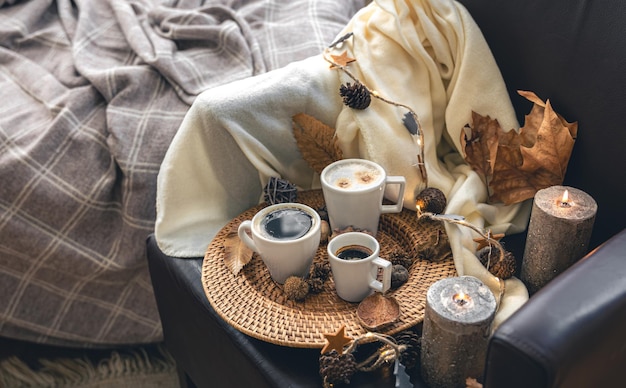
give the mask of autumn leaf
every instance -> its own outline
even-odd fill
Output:
[[[482,116],[472,111],[472,126],[466,126],[467,131],[462,131],[461,138],[461,142],[466,153],[465,157],[468,162],[479,174],[484,180],[484,184],[489,185],[487,180],[493,173],[494,166],[496,159],[496,155],[498,148],[498,135],[500,128],[498,121],[492,119],[488,116]]]
[[[337,142],[334,129],[328,126],[311,116],[303,113],[293,116],[293,132],[299,149],[304,159],[316,173],[321,173],[324,168],[331,163],[342,158],[342,152]]]
[[[471,133],[461,136],[464,149],[466,162],[476,171],[487,184],[490,192],[490,201],[511,204],[520,202],[533,197],[538,190],[563,182],[576,137],[578,126],[576,122],[570,123],[554,111],[548,99],[545,103],[532,92],[520,91],[519,94],[534,103],[530,113],[526,116],[524,125],[519,132],[512,130],[505,133],[496,121],[472,112],[472,125],[467,127]],[[496,144],[495,159],[493,155],[494,143]]]
[[[224,261],[229,270],[236,276],[246,264],[252,259],[253,251],[246,246],[240,239],[236,232],[231,232],[226,237],[224,241],[224,246],[225,252]]]

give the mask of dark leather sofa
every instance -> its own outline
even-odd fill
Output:
[[[517,95],[516,90],[531,90],[544,99],[549,98],[557,111],[570,121],[579,121],[579,133],[564,184],[582,189],[594,197],[599,207],[590,246],[597,248],[538,292],[519,310],[499,327],[490,340],[484,379],[485,387],[609,387],[623,385],[621,373],[626,361],[626,183],[624,178],[626,135],[621,116],[626,107],[626,4],[618,0],[506,0],[462,0],[481,28],[501,69],[521,122],[530,108],[527,101]],[[159,250],[152,236],[148,240],[149,264],[167,346],[179,364],[183,383],[200,387],[319,387],[321,383],[317,366],[319,350],[285,348],[253,339],[232,328],[219,317],[207,301],[201,283],[202,258],[186,259],[167,257]],[[394,387],[394,382],[387,373],[355,374],[351,386],[366,387]],[[524,233],[507,238],[506,244],[519,257],[523,256]],[[416,387],[426,386],[417,375],[412,381]]]

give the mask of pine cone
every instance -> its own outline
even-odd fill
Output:
[[[311,278],[318,278],[322,280],[322,281],[326,281],[329,278],[331,270],[328,262],[326,261],[327,262],[318,263],[314,263],[311,272]]]
[[[413,262],[413,258],[408,255],[402,250],[394,250],[387,256],[387,260],[391,262],[394,265],[401,265],[407,269],[409,269],[411,266]]]
[[[407,369],[411,369],[417,365],[420,361],[421,353],[421,337],[417,333],[412,330],[405,330],[396,335],[395,339],[398,345],[404,345],[405,349],[401,352],[400,357],[400,361]]]
[[[505,280],[513,276],[516,270],[516,261],[513,254],[505,249],[504,252],[504,256],[501,261],[500,258],[499,248],[495,246],[490,247],[488,246],[479,250],[476,254],[482,264],[486,267],[489,265],[488,269],[490,273],[499,278]]]
[[[432,187],[428,187],[419,193],[416,198],[416,205],[419,206],[422,212],[428,212],[438,214],[442,214],[445,210],[447,204],[447,200],[445,196],[442,191],[436,188]]]
[[[320,367],[319,373],[325,381],[330,384],[342,383],[349,384],[352,376],[356,371],[356,359],[352,353],[344,354],[341,355],[334,349],[329,352],[322,354],[319,359]]]
[[[284,291],[288,298],[292,300],[300,301],[305,299],[309,292],[309,283],[301,278],[297,276],[291,276],[286,279],[284,286]]]
[[[362,110],[367,108],[370,104],[371,100],[371,96],[369,91],[364,85],[357,81],[353,84],[349,83],[340,86],[340,94],[343,98],[343,103],[347,106],[354,109]]]
[[[307,280],[309,287],[309,292],[313,294],[318,294],[322,292],[324,288],[324,280],[321,280],[323,279],[317,277],[313,277],[308,279]]]

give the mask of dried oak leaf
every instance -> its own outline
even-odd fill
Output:
[[[302,113],[293,116],[293,132],[299,149],[304,159],[311,167],[315,172],[320,173],[329,164],[337,160],[342,159],[342,152],[338,144],[334,129],[326,125],[312,116]]]
[[[533,197],[538,190],[562,183],[577,134],[578,123],[569,123],[553,110],[549,100],[544,102],[531,92],[519,91],[518,93],[535,104],[526,118],[524,125],[519,132],[512,130],[505,133],[496,121],[472,112],[473,125],[467,127],[470,133],[464,133],[461,139],[468,163],[485,181],[490,191],[490,201],[511,204],[520,202]],[[494,161],[493,150],[494,142],[497,146]]]
[[[224,261],[228,269],[236,276],[246,264],[252,259],[253,251],[242,242],[236,232],[231,232],[226,237],[224,241],[224,251],[225,249]]]

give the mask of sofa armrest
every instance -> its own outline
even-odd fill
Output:
[[[623,368],[626,363],[626,275],[626,228],[549,283],[508,319],[500,325],[490,340],[486,364],[485,387],[569,387],[614,386],[622,379]]]

